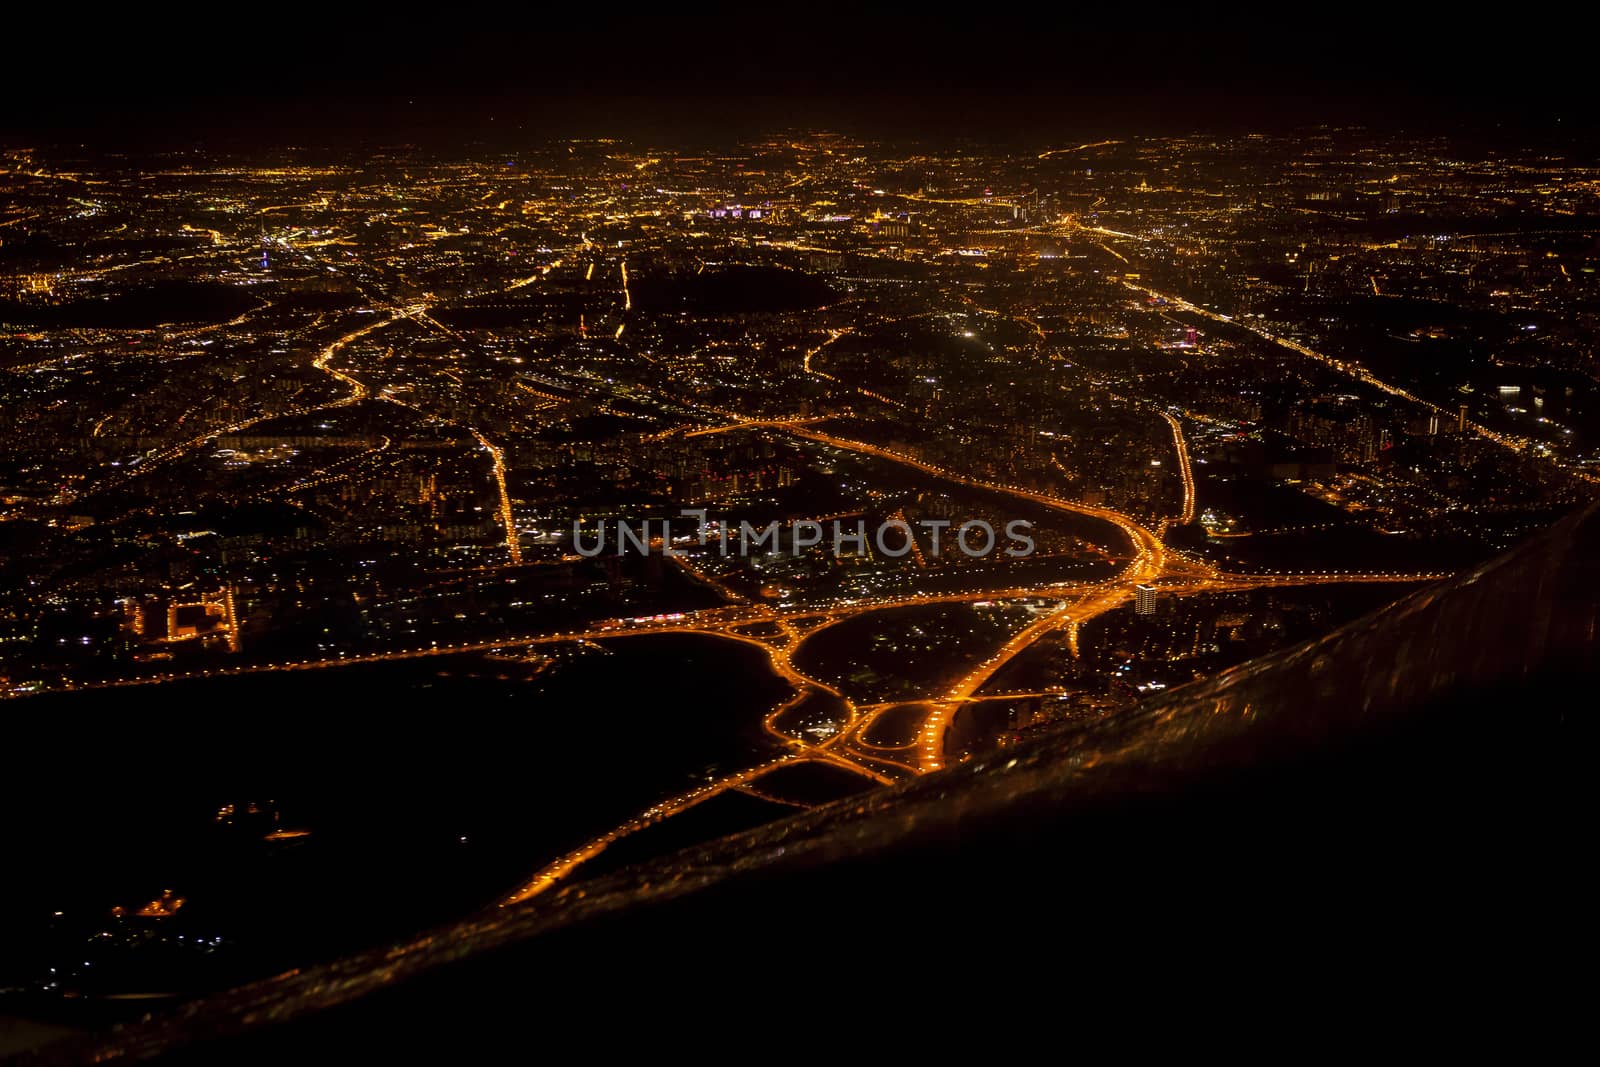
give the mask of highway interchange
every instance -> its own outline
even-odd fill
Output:
[[[66,690],[155,685],[193,679],[234,677],[266,672],[324,670],[360,665],[672,632],[706,634],[763,648],[772,671],[789,684],[793,694],[763,716],[764,729],[785,750],[781,756],[662,801],[547,865],[506,900],[513,903],[543,892],[613,842],[729,790],[751,787],[776,768],[816,760],[847,769],[875,783],[887,783],[945,767],[949,731],[961,708],[978,699],[1013,699],[1037,694],[984,692],[999,670],[1049,634],[1061,633],[1074,656],[1083,625],[1132,601],[1139,586],[1150,585],[1170,597],[1280,586],[1356,582],[1411,583],[1435,579],[1443,574],[1306,572],[1247,575],[1223,573],[1205,562],[1168,548],[1162,537],[1170,525],[1191,523],[1196,511],[1194,479],[1181,419],[1168,411],[1157,412],[1169,424],[1183,497],[1180,509],[1151,529],[1130,515],[1018,485],[982,480],[882,446],[829,433],[826,416],[760,417],[679,401],[707,423],[675,426],[657,436],[695,436],[758,429],[893,463],[944,482],[997,493],[1034,505],[1100,520],[1118,529],[1132,553],[1114,576],[1100,582],[1063,582],[943,594],[919,593],[785,608],[740,597],[706,574],[694,575],[732,601],[723,607],[644,618],[616,618],[569,630],[305,660],[200,669],[91,683],[67,681],[56,688]],[[858,705],[839,689],[795,666],[796,652],[819,631],[865,614],[920,605],[981,602],[1035,602],[1036,616],[962,677],[919,703],[927,709],[913,733],[890,742],[869,739],[886,714],[904,704]],[[413,407],[386,394],[338,362],[356,340],[406,319],[460,339],[428,313],[435,300],[373,301],[372,318],[320,348],[310,364],[347,391],[341,399],[261,416],[201,435],[150,456],[138,467],[112,475],[110,485],[132,480],[197,448],[220,434],[236,433],[260,422],[377,399]],[[503,451],[477,427],[463,427],[487,456],[498,502],[496,511],[512,566],[522,563]],[[791,710],[817,696],[835,702],[843,717],[826,737],[792,723]],[[851,330],[830,329],[826,340],[804,354],[804,373],[844,386],[838,379],[813,366],[813,357]],[[1229,318],[1127,282],[1130,289],[1225,322]],[[625,262],[618,271],[624,312],[633,306]],[[560,404],[565,398],[521,385],[544,404]],[[1280,338],[1267,338],[1325,363],[1326,358]],[[537,285],[559,261],[516,285]],[[1039,332],[1037,325],[1019,316],[1008,316]],[[1098,237],[1128,236],[1095,230]],[[694,573],[692,562],[674,561]]]

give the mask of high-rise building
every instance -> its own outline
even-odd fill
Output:
[[[1145,616],[1152,615],[1156,613],[1157,591],[1152,585],[1139,585],[1136,589],[1135,611],[1136,615]]]

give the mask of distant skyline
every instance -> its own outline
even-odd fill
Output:
[[[1330,8],[1291,28],[1265,19],[1199,26],[1143,7],[1042,16],[976,7],[969,22],[933,24],[910,14],[804,8],[780,18],[749,7],[696,16],[639,20],[622,10],[591,24],[572,15],[464,30],[448,25],[377,24],[281,12],[243,37],[201,21],[170,25],[119,15],[90,29],[21,23],[0,81],[0,136],[126,145],[362,137],[451,140],[583,133],[721,139],[803,124],[867,134],[984,136],[1005,139],[1075,133],[1279,129],[1323,122],[1543,130],[1590,125],[1581,36],[1533,25],[1481,27],[1466,19],[1352,18]]]

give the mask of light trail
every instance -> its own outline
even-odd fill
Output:
[[[1161,412],[1162,416],[1168,423],[1172,431],[1182,481],[1184,497],[1183,507],[1178,521],[1181,526],[1193,522],[1196,508],[1195,488],[1189,452],[1181,424],[1178,419],[1169,413]]]
[[[1045,616],[1026,626],[949,690],[933,708],[920,731],[918,745],[919,768],[924,774],[944,767],[943,755],[946,735],[957,711],[998,669],[1045,634],[1070,620],[1069,605],[1063,604]]]
[[[503,450],[494,444],[477,429],[469,427],[470,431],[492,458],[493,474],[499,497],[498,514],[506,534],[506,545],[513,565],[520,565],[522,561],[520,542],[515,523],[511,502],[506,484]]]
[[[1071,501],[1015,485],[975,478],[940,467],[903,453],[801,427],[792,427],[785,432],[838,448],[893,461],[941,478],[971,487],[1004,493],[1057,510],[1085,515],[1106,521],[1119,528],[1127,538],[1136,553],[1125,573],[1137,576],[1140,582],[1161,572],[1166,565],[1166,551],[1158,536],[1128,516],[1108,508]]]
[[[392,312],[386,316],[368,324],[341,337],[324,347],[312,363],[312,367],[329,375],[353,389],[352,401],[366,399],[370,394],[369,387],[362,381],[331,366],[331,361],[344,347],[361,338],[396,321],[397,315]]]
[[[1123,143],[1121,140],[1104,140],[1096,142],[1082,144],[1072,147],[1050,150],[1039,154],[1037,158],[1042,160],[1059,155],[1078,153],[1094,148],[1110,146]]]
[[[660,802],[629,821],[565,854],[536,873],[531,880],[504,900],[502,906],[518,904],[551,889],[576,868],[599,854],[620,838],[647,828],[725,791],[753,781],[777,767],[808,760],[806,756],[786,755],[751,768],[729,775],[714,782]]]
[[[835,376],[813,368],[812,363],[813,357],[817,355],[842,337],[854,332],[853,326],[829,330],[827,339],[804,353],[802,361],[803,373],[834,382],[840,381]]]
[[[725,425],[701,428],[683,433],[684,438],[714,435],[743,430],[759,428],[788,429],[814,424],[825,421],[833,416],[811,416],[803,417],[768,419],[751,418]]]
[[[563,264],[563,260],[559,258],[539,269],[537,273],[514,281],[507,285],[503,291],[507,292],[518,289],[540,282],[554,270],[560,268]]]

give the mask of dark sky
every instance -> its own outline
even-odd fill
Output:
[[[102,19],[15,24],[0,64],[0,133],[16,138],[136,143],[362,138],[511,138],[537,133],[672,137],[734,136],[796,126],[822,126],[860,133],[1052,139],[1073,135],[1278,127],[1325,122],[1543,127],[1592,122],[1585,35],[1555,24],[1483,24],[1448,10],[1432,20],[1316,3],[1238,18],[1180,18],[1141,4],[1062,7],[1047,15],[995,4],[963,4],[952,21],[864,7],[658,8],[653,16],[631,15],[628,7],[597,4],[555,16],[489,17],[478,7],[438,5],[430,21],[415,22],[396,10],[367,24],[323,9],[278,6],[217,8],[207,15],[155,17],[133,9]]]

